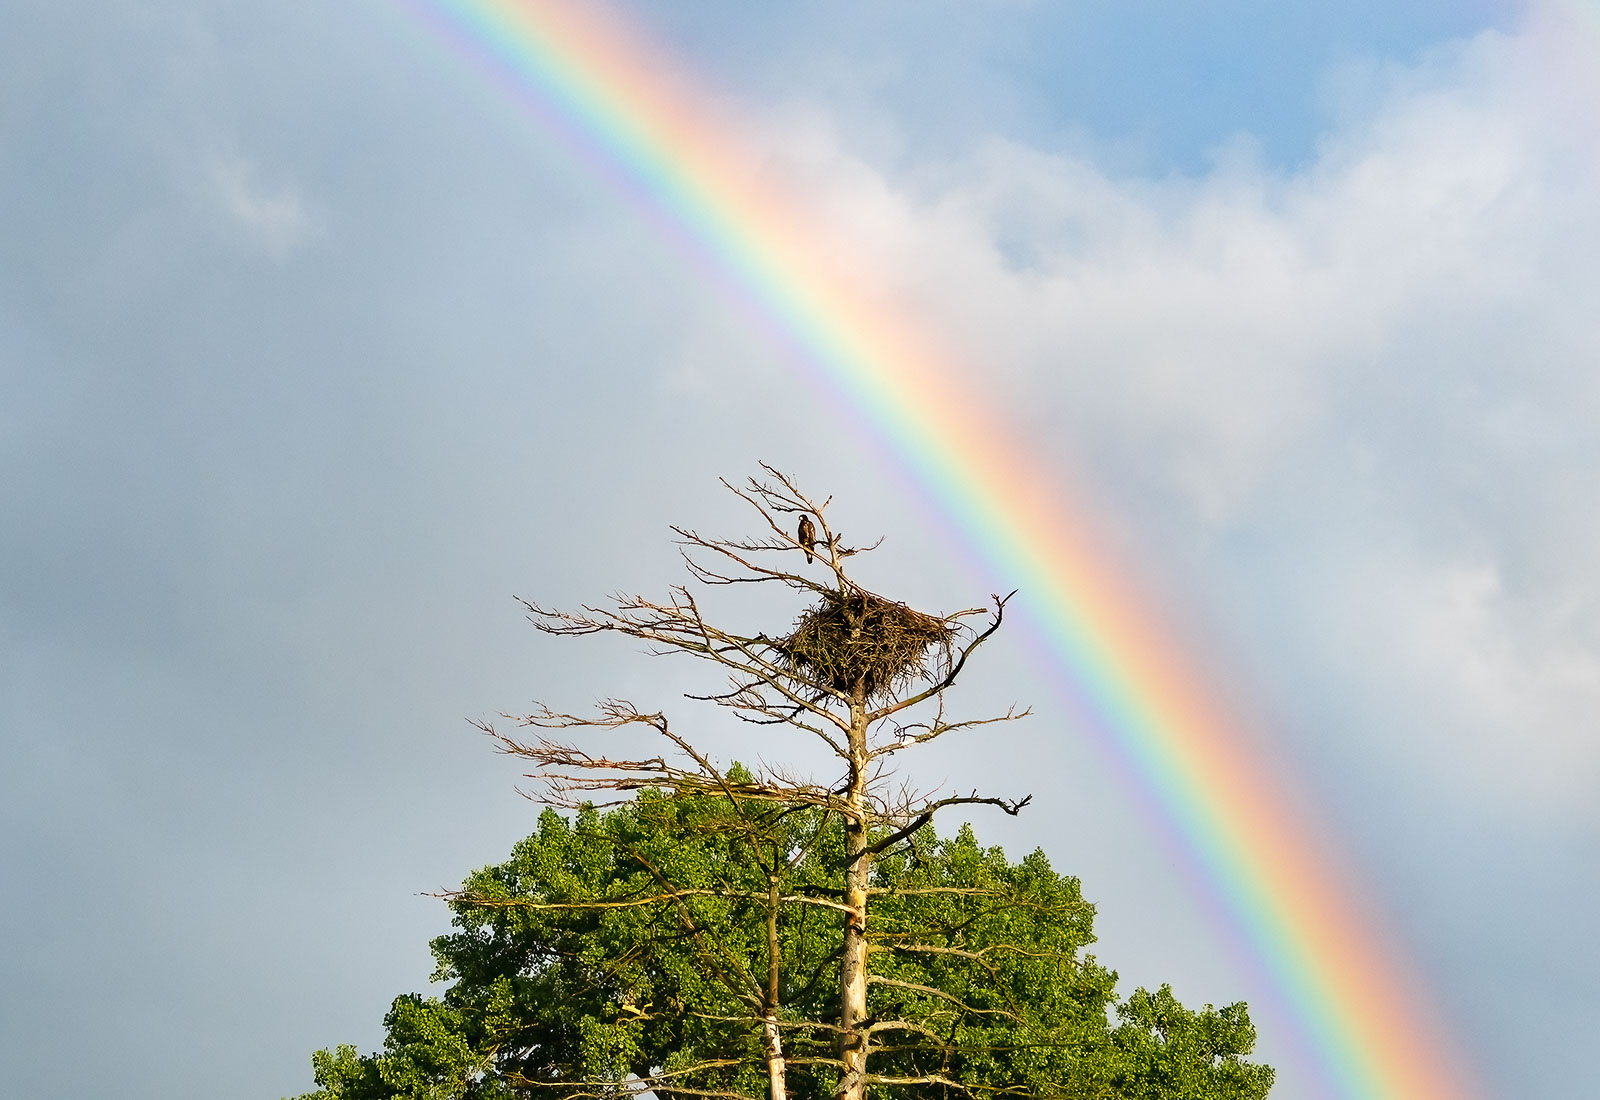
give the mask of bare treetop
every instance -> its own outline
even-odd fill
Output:
[[[690,696],[722,706],[747,723],[789,725],[813,734],[842,762],[852,760],[851,733],[856,726],[871,734],[865,764],[959,729],[1023,717],[1026,711],[957,722],[945,717],[942,693],[953,684],[973,652],[999,629],[1009,597],[992,597],[991,609],[970,608],[943,615],[925,613],[866,589],[848,574],[848,559],[877,548],[882,540],[860,547],[848,546],[827,519],[832,497],[816,502],[779,471],[763,463],[766,479],[750,478],[744,485],[722,484],[751,507],[767,534],[739,539],[711,538],[685,527],[674,527],[692,582],[704,585],[777,584],[814,598],[786,635],[740,633],[709,621],[689,584],[674,586],[662,602],[633,594],[617,594],[609,607],[584,606],[575,611],[556,610],[519,598],[534,625],[553,636],[614,632],[646,642],[656,654],[684,653],[707,659],[727,671],[728,689],[715,694]],[[611,727],[640,722],[652,726],[689,759],[689,768],[699,776],[710,765],[671,732],[663,715],[640,712],[627,702],[608,701],[594,718],[583,718],[542,708],[526,716],[502,716],[538,728]],[[600,759],[560,751],[546,758],[541,778],[570,793],[601,790]],[[688,777],[661,760],[608,762],[631,775],[620,790],[655,784],[684,785]],[[824,574],[821,580],[800,571],[795,555],[814,558]],[[586,773],[574,787],[551,773],[574,767]],[[931,700],[936,712],[914,721],[907,711]],[[795,515],[810,521],[806,532],[790,521]],[[508,751],[526,748],[501,740]],[[541,740],[544,753],[556,746]]]

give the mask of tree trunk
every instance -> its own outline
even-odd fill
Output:
[[[770,1013],[763,1019],[763,1044],[769,1078],[769,1100],[786,1100],[786,1061],[783,1053],[782,1038],[775,1013]]]
[[[782,964],[778,920],[781,893],[780,882],[775,872],[769,875],[769,891],[767,921],[768,953],[768,980],[763,1028],[763,1046],[769,1080],[769,1100],[786,1100],[786,1063],[777,1015],[781,993],[781,968]],[[773,856],[775,866],[780,856],[775,852]]]
[[[840,1100],[866,1100],[867,1042],[867,942],[866,933],[868,890],[872,855],[869,850],[871,813],[867,798],[868,770],[864,685],[858,685],[853,702],[850,737],[851,775],[846,801],[845,835],[847,863],[844,902],[846,909],[840,984],[840,1055],[844,1065],[836,1096]]]

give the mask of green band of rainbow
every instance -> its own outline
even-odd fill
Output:
[[[1463,1100],[1473,1094],[1427,1019],[1419,1010],[1325,854],[1275,792],[1279,786],[1242,745],[1223,709],[1149,625],[1154,621],[1112,566],[1095,552],[1059,485],[1044,482],[973,395],[959,392],[935,350],[840,268],[793,205],[764,185],[733,137],[715,122],[677,69],[596,8],[560,0],[422,0],[433,22],[492,64],[692,237],[792,340],[827,381],[877,429],[957,518],[998,571],[1027,592],[1054,654],[1191,847],[1284,995],[1334,1094],[1354,1100]]]

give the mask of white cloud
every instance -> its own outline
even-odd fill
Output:
[[[246,159],[236,156],[215,156],[210,163],[208,177],[213,196],[225,213],[271,256],[281,259],[305,242],[313,231],[313,223],[299,194],[290,186],[270,186],[261,182],[257,168]]]
[[[1314,162],[1291,174],[1262,167],[1247,137],[1218,151],[1214,170],[1200,179],[1116,179],[1085,159],[994,141],[962,162],[911,176],[873,169],[870,155],[851,155],[820,122],[767,127],[784,173],[815,195],[920,315],[940,320],[960,359],[1011,402],[1063,464],[1091,471],[1102,492],[1155,510],[1147,537],[1178,537],[1219,579],[1228,569],[1226,538],[1271,536],[1286,572],[1303,571],[1287,605],[1240,609],[1241,622],[1309,639],[1323,676],[1353,697],[1351,751],[1410,765],[1431,754],[1464,799],[1492,795],[1500,804],[1586,814],[1600,771],[1600,518],[1593,514],[1592,472],[1600,459],[1600,267],[1600,124],[1600,66],[1578,64],[1567,30],[1548,17],[1511,36],[1491,33],[1438,50],[1415,67],[1343,74],[1341,109]]]

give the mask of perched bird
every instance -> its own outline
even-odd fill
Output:
[[[805,552],[807,563],[810,564],[814,559],[813,551],[816,541],[815,527],[811,518],[803,514],[800,519],[797,536],[797,540]]]

